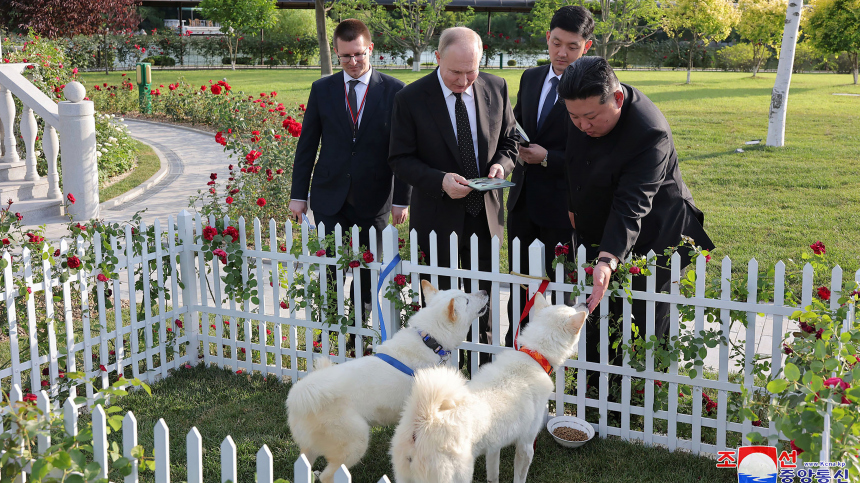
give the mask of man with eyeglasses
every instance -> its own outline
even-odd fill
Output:
[[[411,187],[395,178],[387,162],[394,96],[406,85],[401,81],[372,69],[371,60],[373,49],[370,32],[364,22],[348,18],[336,26],[333,37],[334,50],[344,71],[313,82],[302,124],[302,132],[296,148],[289,209],[294,220],[301,223],[308,208],[309,190],[312,195],[310,201],[316,223],[324,223],[326,234],[332,233],[339,223],[346,234],[355,224],[361,228],[358,243],[369,247],[369,229],[374,226],[377,231],[377,247],[381,250],[381,232],[388,224],[390,212],[393,224],[400,224],[407,218]],[[364,304],[371,302],[369,274],[362,273],[361,299]]]

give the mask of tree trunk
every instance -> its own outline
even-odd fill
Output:
[[[326,26],[326,13],[324,0],[314,0],[317,35],[319,50],[320,67],[321,69],[320,74],[322,78],[332,74],[332,62],[330,45],[327,37]]]
[[[109,70],[107,50],[107,33],[106,31],[103,35],[103,43],[102,47],[103,51],[103,57],[104,61],[105,73],[107,75],[109,74]]]
[[[420,72],[421,66],[421,58],[422,49],[413,48],[413,55],[412,72]]]
[[[775,84],[772,93],[769,115],[768,135],[766,145],[779,147],[784,145],[785,126],[787,106],[787,101],[794,61],[796,43],[803,4],[803,0],[793,0],[787,7],[785,23]]]
[[[853,58],[853,77],[854,85],[858,85],[858,60],[860,60],[860,53],[856,52],[852,54],[849,54],[849,58]]]
[[[693,64],[693,47],[695,43],[695,37],[694,40],[689,44],[688,64],[686,84],[691,84],[691,72]]]

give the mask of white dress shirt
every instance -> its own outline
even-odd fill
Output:
[[[362,104],[363,99],[364,99],[372,72],[372,67],[364,74],[356,79],[352,77],[345,71],[343,71],[345,93],[348,94],[349,90],[349,81],[358,79],[359,83],[355,85],[356,103],[358,110],[359,108],[358,119],[358,125],[360,125],[364,110]],[[350,110],[348,104],[348,99],[345,94],[345,107],[349,116]]]
[[[556,75],[551,65],[550,68],[543,84],[542,90],[540,96],[539,104],[537,112],[539,117],[543,107],[545,100],[545,98],[551,87],[551,79],[554,78],[558,79],[560,82],[561,75]],[[556,92],[556,99],[553,100],[553,104],[556,102],[558,97]]]
[[[465,104],[468,115],[474,151],[476,157],[475,162],[479,173],[481,173],[480,164],[477,158],[478,154],[477,131],[476,110],[475,101],[473,93],[473,86],[471,86],[460,96]],[[457,126],[455,110],[455,105],[456,99],[452,90],[447,87],[442,80],[440,71],[437,68],[437,74],[441,86],[451,122],[455,135],[459,140],[459,133],[457,133]]]

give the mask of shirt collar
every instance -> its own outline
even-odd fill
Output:
[[[343,71],[344,83],[348,84],[349,81],[353,80],[357,80],[365,85],[369,85],[369,80],[373,70],[372,66],[368,71],[357,79],[352,78],[346,71]]]
[[[546,84],[550,82],[550,81],[553,77],[559,79],[560,82],[561,75],[556,75],[554,72],[552,65],[551,64],[544,82]]]
[[[443,97],[447,99],[451,95],[453,94],[453,91],[446,86],[442,79],[440,70],[438,67],[436,71],[437,75],[443,93]],[[473,95],[473,85],[470,85],[468,89],[464,93],[462,93],[470,97],[474,96]]]

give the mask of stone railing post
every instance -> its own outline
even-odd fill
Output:
[[[9,163],[16,163],[20,161],[16,147],[17,143],[14,135],[15,105],[11,91],[5,86],[0,85],[0,121],[3,127],[2,137],[3,145],[3,155],[2,162]]]
[[[71,193],[76,199],[76,203],[68,205],[68,213],[72,215],[76,221],[84,222],[99,217],[99,195],[94,106],[92,101],[84,100],[86,94],[84,86],[76,81],[71,81],[64,89],[65,98],[69,100],[58,103],[58,110],[60,125],[60,143],[63,180],[63,193],[66,198]]]

